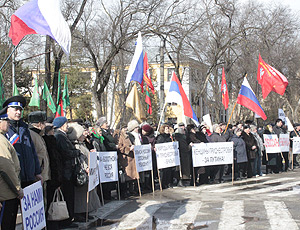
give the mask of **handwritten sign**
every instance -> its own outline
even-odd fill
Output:
[[[281,152],[289,152],[289,145],[290,143],[289,138],[289,134],[280,134],[279,139],[279,143],[281,150]]]
[[[117,152],[99,152],[99,165],[100,181],[101,183],[118,181],[118,167],[117,156]]]
[[[292,147],[293,154],[300,154],[300,137],[293,137],[293,149]]]
[[[212,165],[217,165],[232,164],[233,162],[233,142],[218,142],[216,143],[206,143],[194,144],[192,148],[193,167],[207,166]]]
[[[24,196],[21,201],[22,217],[24,230],[38,230],[43,229],[46,225],[43,194],[43,190],[42,186],[41,181],[39,181],[27,187],[23,188]]]
[[[167,143],[156,144],[155,146],[156,150],[157,164],[158,169],[172,167],[180,165],[180,159],[179,155],[178,142],[169,142]]]
[[[94,189],[99,183],[99,171],[97,161],[97,156],[99,153],[94,152],[90,152],[89,165],[89,178],[88,191],[90,191]]]
[[[263,135],[264,139],[264,143],[266,151],[266,153],[277,153],[281,152],[281,148],[280,147],[278,138],[276,134],[265,134]]]
[[[152,169],[152,155],[151,144],[146,144],[148,145],[142,145],[134,146],[135,160],[138,173],[139,172],[147,171],[151,171]]]

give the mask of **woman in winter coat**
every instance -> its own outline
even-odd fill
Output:
[[[235,144],[233,145],[234,151],[234,180],[236,180],[240,179],[240,173],[241,171],[243,176],[247,175],[246,174],[247,162],[248,161],[247,158],[246,145],[242,137],[241,138],[242,130],[243,129],[237,128],[234,130],[234,134],[231,139],[231,141]]]
[[[164,168],[166,169],[161,169],[160,172],[161,178],[162,188],[165,188],[172,187],[173,180],[172,175],[172,168]],[[166,124],[162,124],[159,130],[159,134],[160,133],[157,137],[156,142],[158,144],[163,143],[172,142],[172,140],[169,131],[169,126]]]
[[[88,170],[88,160],[89,154],[96,154],[96,151],[94,150],[89,151],[85,144],[84,143],[86,136],[84,136],[85,129],[80,125],[77,123],[70,123],[69,126],[68,137],[77,149],[80,150],[81,154],[80,158],[84,159],[86,170]],[[87,210],[86,203],[87,199],[88,183],[80,187],[75,187],[75,201],[74,205],[75,221],[81,222],[85,222],[85,215]],[[97,194],[96,189],[93,189],[93,190],[89,192],[89,196],[88,209],[89,212],[92,212],[100,208],[100,200],[98,195]],[[89,219],[93,218],[89,216]]]
[[[133,120],[128,123],[127,130],[129,131],[126,133],[122,131],[119,139],[118,148],[121,154],[120,164],[125,171],[125,179],[129,188],[129,192],[133,195],[136,195],[138,190],[137,191],[136,181],[139,177],[138,173],[136,169],[136,164],[134,156],[134,146],[136,145],[147,144],[147,140],[143,139],[140,133],[139,132],[139,125],[137,121]]]
[[[152,156],[152,164],[153,176],[155,180],[157,177],[157,161],[155,151],[155,147],[156,139],[154,135],[154,131],[152,127],[148,124],[144,124],[142,127],[142,137],[147,139],[148,143],[151,144]],[[145,185],[147,189],[151,188],[152,182],[151,183],[150,173],[146,173],[145,178]]]
[[[243,140],[245,141],[247,154],[248,161],[247,166],[247,177],[250,178],[253,176],[254,162],[255,156],[256,158],[256,153],[258,149],[257,143],[254,136],[253,135],[250,131],[250,127],[249,125],[245,125],[244,128],[242,135]]]

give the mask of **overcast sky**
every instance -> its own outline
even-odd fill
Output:
[[[259,0],[260,3],[269,3],[271,2],[276,4],[280,4],[289,6],[295,13],[299,13],[300,15],[300,0]],[[247,2],[250,0],[239,0],[239,1],[243,2]]]

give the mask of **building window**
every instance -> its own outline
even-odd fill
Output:
[[[172,75],[172,74],[175,70],[175,68],[168,68],[168,72],[167,81],[171,81]]]
[[[173,102],[171,103],[167,103],[167,106],[177,106],[177,103]]]

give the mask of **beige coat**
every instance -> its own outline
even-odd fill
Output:
[[[125,169],[126,176],[126,180],[133,180],[138,178],[138,174],[136,168],[136,164],[133,151],[130,151],[130,146],[131,148],[132,144],[129,138],[128,134],[121,132],[120,138],[119,139],[118,148],[121,153],[120,157],[119,158],[119,162],[123,169]]]
[[[41,135],[30,129],[30,134],[35,147],[36,152],[38,157],[41,169],[41,173],[44,182],[50,180],[50,172],[49,157],[46,145],[44,140]]]
[[[12,183],[15,187],[18,192],[21,188],[19,176],[21,170],[19,160],[16,152],[14,148],[7,139],[4,135],[4,133],[0,131],[0,171],[5,172],[9,177]],[[12,191],[12,190],[0,175],[0,201],[8,200],[16,198],[18,196],[16,192]]]

